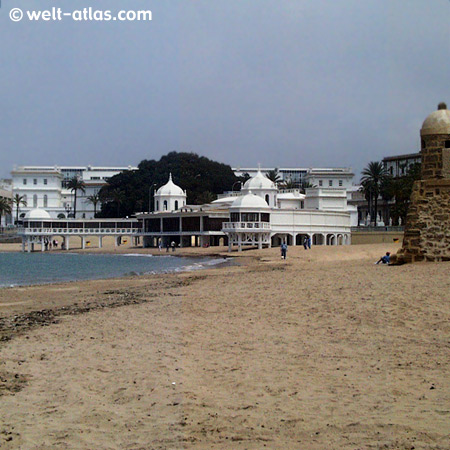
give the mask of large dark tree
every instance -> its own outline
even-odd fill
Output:
[[[164,156],[159,161],[153,160],[143,160],[136,171],[125,171],[109,179],[108,185],[102,188],[99,194],[102,200],[102,208],[98,216],[107,217],[116,217],[119,211],[121,216],[129,216],[137,212],[154,210],[153,197],[155,190],[167,182],[170,173],[172,173],[173,181],[187,192],[187,204],[200,204],[210,200],[223,191],[232,190],[233,184],[239,181],[229,166],[192,153],[184,153],[172,152]]]

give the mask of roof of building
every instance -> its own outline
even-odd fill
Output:
[[[258,208],[269,209],[269,206],[264,199],[252,193],[247,194],[239,197],[237,197],[231,205],[231,209],[240,208],[240,209],[245,208]]]
[[[446,103],[440,103],[438,106],[438,110],[433,112],[427,117],[423,123],[421,130],[421,136],[439,134],[450,134],[450,112],[447,108]]]
[[[165,196],[169,195],[176,196],[186,196],[186,192],[182,190],[182,188],[173,183],[171,173],[170,173],[168,182],[164,185],[158,189],[155,195],[158,196]]]
[[[270,190],[277,189],[275,184],[264,175],[262,174],[261,170],[258,170],[257,174],[253,177],[246,181],[242,189],[247,191],[252,190],[265,190],[269,189]]]
[[[394,161],[408,159],[412,159],[421,158],[421,153],[419,152],[415,153],[407,154],[392,156],[384,157],[383,160],[383,162]]]
[[[34,220],[44,220],[51,219],[51,217],[49,213],[45,210],[40,208],[36,208],[27,212],[25,216],[25,219]]]

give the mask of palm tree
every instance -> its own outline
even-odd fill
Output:
[[[73,192],[74,192],[74,210],[73,217],[76,218],[76,208],[77,192],[78,190],[84,193],[85,191],[85,185],[83,181],[75,175],[73,178],[69,180],[69,182],[67,188]]]
[[[297,188],[297,183],[296,183],[290,178],[287,179],[287,180],[283,182],[282,187],[282,189],[288,190]]]
[[[3,215],[11,214],[12,211],[11,200],[8,199],[3,197],[0,197],[0,225],[1,223],[1,219]]]
[[[267,172],[266,177],[271,181],[274,183],[278,183],[281,181],[281,177],[280,176],[277,168],[273,169],[275,170],[271,170]]]
[[[96,217],[97,211],[97,205],[100,201],[100,197],[98,193],[96,193],[87,197],[87,201],[93,205],[94,207],[94,218]]]
[[[312,188],[316,187],[309,182],[310,181],[303,180],[305,181],[301,181],[300,186],[300,192],[305,195],[307,187],[308,188]]]
[[[366,168],[362,172],[362,176],[361,180],[362,190],[365,194],[368,201],[369,211],[371,210],[372,204],[374,205],[373,214],[375,221],[375,226],[377,225],[378,203],[378,198],[381,192],[381,188],[387,177],[387,172],[382,163],[377,161],[373,162],[370,162]]]
[[[15,194],[13,198],[13,203],[16,207],[16,225],[18,222],[20,207],[22,206],[26,207],[27,206],[27,202],[25,199],[25,197],[18,194]]]

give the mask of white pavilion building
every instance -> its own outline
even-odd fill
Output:
[[[230,252],[235,246],[239,250],[251,246],[259,248],[277,246],[284,242],[293,246],[302,244],[305,238],[310,239],[313,245],[348,245],[351,241],[351,227],[357,218],[357,209],[347,204],[347,195],[345,187],[323,187],[307,188],[304,195],[298,190],[280,190],[259,171],[254,177],[246,182],[241,191],[224,194],[210,204],[186,205],[186,192],[174,183],[171,174],[167,183],[158,189],[155,195],[155,212],[138,214],[136,218],[96,219],[54,219],[47,211],[37,208],[27,213],[21,234],[23,250],[31,251],[37,243],[44,252],[45,242],[59,236],[63,238],[64,248],[70,249],[69,240],[77,236],[83,249],[91,237],[98,238],[100,248],[104,236],[113,236],[117,245],[126,237],[134,239],[137,245],[142,240],[143,247],[156,247],[161,244],[165,246],[172,243],[180,247],[195,246],[219,246],[228,245]]]
[[[228,245],[230,251],[235,245],[240,251],[245,246],[269,247],[285,242],[289,245],[300,245],[306,237],[311,239],[312,245],[348,245],[351,240],[351,226],[356,220],[357,210],[348,204],[346,189],[342,187],[322,187],[308,188],[303,195],[298,189],[281,190],[260,171],[246,182],[241,191],[224,194],[210,204],[200,205],[186,205],[186,192],[180,187],[174,184],[171,175],[167,184],[158,189],[155,195],[156,213],[138,215],[138,219],[142,221],[143,246],[156,246],[158,242],[175,242],[180,246]]]

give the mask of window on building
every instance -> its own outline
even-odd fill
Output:
[[[48,205],[48,199],[47,195],[44,195],[43,202],[44,200],[44,207],[47,207]]]
[[[47,179],[44,179],[43,182],[44,185],[47,185],[48,184]]]
[[[27,185],[27,179],[23,179],[23,185]]]
[[[166,211],[168,209],[168,205],[167,200],[164,200],[163,206],[163,210]]]
[[[156,210],[159,211],[159,201],[156,201]]]
[[[445,143],[445,148],[450,148],[450,140],[446,140]]]
[[[343,185],[343,180],[339,180],[339,186],[342,187]]]
[[[319,187],[322,187],[323,185],[323,180],[319,180]]]
[[[178,202],[179,201],[175,200],[175,210],[178,210]]]
[[[270,207],[270,199],[268,194],[265,195],[265,200]]]
[[[37,208],[37,206],[38,198],[36,194],[34,194],[33,197],[33,207],[36,208]]]
[[[33,184],[36,185],[37,185],[37,179],[33,179]]]
[[[329,180],[329,187],[332,187],[333,185],[333,180]]]

